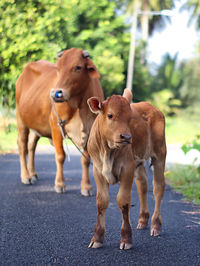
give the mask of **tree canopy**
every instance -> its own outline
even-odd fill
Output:
[[[20,74],[25,64],[31,61],[42,59],[48,60],[54,62],[59,51],[73,47],[84,49],[89,51],[101,75],[101,83],[106,97],[112,94],[121,94],[125,87],[130,40],[130,26],[125,18],[128,5],[137,0],[103,0],[99,1],[81,0],[28,0],[24,1],[18,0],[0,0],[0,101],[4,106],[15,107],[15,100],[14,95],[16,79]],[[135,64],[133,86],[133,91],[134,101],[138,101],[150,99],[156,104],[162,102],[170,108],[176,106],[186,106],[197,99],[199,79],[199,73],[198,60],[186,61],[182,64],[177,64],[177,56],[173,58],[166,54],[163,62],[156,68],[156,73],[152,74],[151,69],[147,62],[146,47],[147,43],[139,40],[136,43]],[[174,5],[172,0],[158,1],[142,0],[140,9],[157,10],[166,8],[170,9]],[[194,7],[194,16],[200,16],[198,1],[187,1],[185,7],[186,8]],[[156,21],[152,18],[149,19],[149,29],[155,29]],[[168,108],[166,113],[170,113]]]
[[[14,0],[9,1],[3,0],[0,3],[0,71],[1,75],[0,82],[0,94],[3,104],[14,105],[14,88],[16,80],[22,70],[25,63],[41,59],[45,59],[54,62],[57,53],[61,50],[73,47],[76,47],[89,50],[102,76],[101,81],[106,95],[113,93],[118,93],[122,90],[125,78],[125,63],[124,59],[128,50],[129,38],[129,33],[126,32],[126,26],[124,22],[124,17],[116,15],[115,5],[114,1],[104,0],[98,1],[80,0],[30,0],[26,1]]]

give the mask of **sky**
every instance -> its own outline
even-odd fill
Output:
[[[186,1],[182,0],[180,2],[178,1],[175,2],[176,6],[172,12],[171,23],[167,22],[167,26],[159,32],[155,32],[152,37],[149,38],[148,45],[148,62],[159,64],[162,60],[162,56],[168,53],[173,56],[178,52],[178,58],[179,60],[191,58],[195,56],[195,46],[200,38],[200,32],[196,32],[194,23],[188,28],[188,23],[189,15],[188,11],[184,11],[180,12],[179,10],[181,5]]]

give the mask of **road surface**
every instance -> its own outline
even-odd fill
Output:
[[[66,178],[67,194],[56,194],[53,189],[56,170],[53,151],[41,150],[36,156],[36,166],[40,180],[36,185],[27,186],[20,183],[19,159],[17,154],[0,155],[0,265],[110,265],[181,265],[200,265],[200,206],[195,205],[181,200],[182,196],[174,192],[171,188],[167,186],[163,200],[162,208],[163,228],[161,237],[150,237],[150,228],[141,231],[136,229],[139,212],[139,204],[136,189],[134,184],[132,195],[131,222],[133,230],[133,249],[126,251],[119,249],[121,219],[121,215],[115,200],[119,186],[117,185],[110,187],[110,202],[106,217],[106,235],[103,247],[97,250],[88,248],[96,220],[96,209],[95,196],[86,198],[80,195],[80,187],[81,167],[79,154],[73,150],[70,163],[65,162],[64,173]],[[154,202],[152,191],[152,175],[150,170],[149,175],[149,189],[148,196],[150,213],[153,214]],[[95,194],[95,185],[92,175],[92,169],[89,170]]]

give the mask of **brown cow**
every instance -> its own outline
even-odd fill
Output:
[[[63,165],[65,158],[65,153],[63,147],[63,141],[57,119],[56,112],[64,124],[63,129],[73,140],[79,148],[83,148],[85,156],[89,156],[86,149],[86,145],[90,129],[96,116],[91,113],[87,104],[87,99],[93,96],[96,96],[103,100],[103,93],[100,85],[98,72],[95,66],[89,57],[88,52],[74,48],[60,52],[56,65],[43,60],[30,63],[26,65],[16,84],[16,103],[18,134],[18,144],[20,157],[21,175],[21,179],[22,183],[27,184],[33,183],[37,180],[37,176],[34,165],[34,158],[35,150],[39,137],[43,136],[51,139],[55,147],[57,171],[55,182],[55,188],[56,192],[61,193],[65,191],[65,183],[63,173]],[[82,155],[82,170],[81,193],[86,196],[90,195],[91,189],[88,172],[89,161]],[[62,94],[58,100],[62,102],[55,102],[56,113],[52,105],[50,94],[52,94],[52,87],[54,98],[56,101],[55,92],[59,91]],[[28,165],[26,162],[26,156],[28,152]]]
[[[114,184],[120,181],[120,186],[117,198],[117,202],[122,214],[121,240],[120,249],[130,249],[132,246],[132,231],[129,219],[129,211],[131,203],[131,192],[133,179],[134,175],[140,200],[140,216],[138,222],[137,228],[140,229],[146,228],[148,224],[149,212],[147,202],[147,176],[144,164],[147,159],[151,157],[154,168],[153,191],[155,199],[155,208],[151,222],[151,235],[156,236],[160,234],[161,228],[161,220],[160,207],[165,187],[164,172],[166,152],[165,135],[165,120],[163,114],[149,103],[143,102],[129,105],[132,97],[130,90],[125,90],[123,97],[115,95],[103,102],[94,96],[88,100],[88,104],[93,113],[99,113],[91,129],[87,147],[89,153],[93,160],[93,172],[97,188],[97,220],[93,237],[89,246],[92,248],[98,248],[102,246],[105,233],[105,212],[109,203],[109,186]]]

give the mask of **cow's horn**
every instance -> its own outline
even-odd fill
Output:
[[[62,51],[58,53],[57,56],[57,57],[61,57],[63,53],[63,51]]]
[[[86,58],[90,57],[89,52],[84,50],[83,53],[83,57]]]

